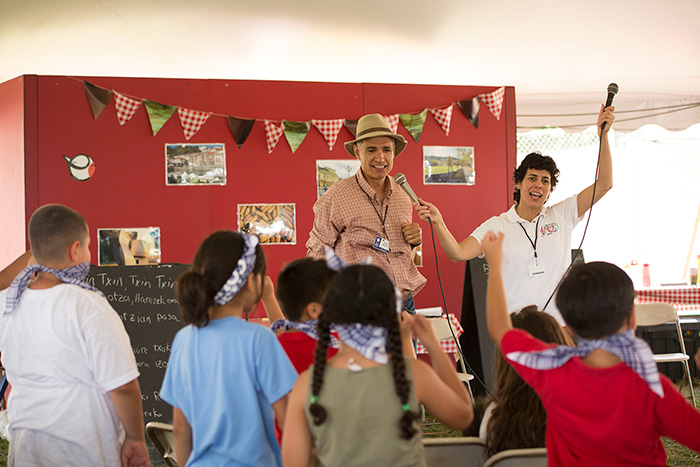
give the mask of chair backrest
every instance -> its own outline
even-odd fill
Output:
[[[450,437],[446,438],[424,438],[423,441],[428,467],[482,467],[484,464],[484,455],[485,443],[483,439],[475,437]]]
[[[547,467],[547,453],[546,448],[530,448],[528,449],[515,449],[502,451],[492,456],[486,460],[484,467]]]
[[[654,326],[664,324],[670,322],[678,322],[678,317],[677,312],[673,306],[667,303],[650,303],[648,304],[643,304],[635,305],[636,322],[638,326]]]
[[[148,422],[146,426],[146,434],[148,438],[166,462],[169,467],[177,467],[177,462],[174,445],[173,425],[159,422]]]

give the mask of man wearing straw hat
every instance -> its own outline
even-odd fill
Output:
[[[422,242],[419,225],[412,222],[412,204],[410,199],[389,174],[393,167],[393,159],[402,153],[407,144],[403,136],[394,133],[384,117],[378,114],[369,114],[358,119],[356,139],[344,143],[345,150],[360,161],[360,168],[354,176],[342,180],[333,185],[314,205],[314,225],[306,245],[309,255],[320,259],[325,256],[324,245],[332,248],[338,256],[349,263],[356,263],[369,256],[373,264],[382,268],[402,291],[405,310],[414,313],[413,295],[422,289],[426,280],[418,271],[412,260],[411,251]]]

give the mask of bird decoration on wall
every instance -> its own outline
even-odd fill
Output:
[[[64,155],[62,156],[67,163],[69,172],[72,178],[78,181],[86,181],[92,177],[95,171],[95,164],[92,158],[85,154],[78,154],[70,158]]]

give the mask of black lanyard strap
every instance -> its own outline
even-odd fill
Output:
[[[534,252],[534,256],[537,260],[538,257],[537,252],[537,242],[538,236],[539,224],[541,217],[542,216],[539,216],[536,225],[535,235],[535,239],[533,243],[533,241],[520,221],[518,223],[524,232],[526,236],[530,242],[533,248]]]
[[[360,184],[356,173],[355,175],[355,179],[358,185],[361,190],[367,197],[369,201],[376,213],[381,224],[382,230],[384,234],[388,240],[388,235],[385,228],[385,223],[387,218],[388,212],[388,208],[389,206],[387,202],[385,210],[384,218],[382,218],[373,201],[371,196],[364,190]]]

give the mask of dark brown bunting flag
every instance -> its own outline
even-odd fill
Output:
[[[110,90],[104,89],[85,81],[84,86],[89,103],[95,119],[99,116],[104,109],[110,102],[113,96],[113,92]]]
[[[474,127],[478,129],[479,121],[479,115],[480,101],[478,96],[468,100],[458,101],[457,103],[460,108],[464,114]]]
[[[229,116],[227,116],[228,125],[236,143],[240,149],[247,139],[254,125],[255,121],[254,119],[241,119]]]

